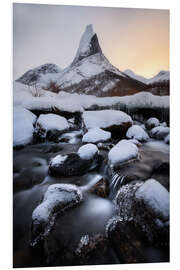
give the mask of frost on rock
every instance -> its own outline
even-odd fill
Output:
[[[91,143],[103,142],[108,141],[111,137],[111,133],[107,131],[105,131],[99,128],[91,128],[93,129],[89,129],[88,131],[83,137],[82,141],[85,142],[93,142]]]
[[[14,108],[13,115],[13,146],[17,146],[26,144],[31,142],[32,141],[34,129],[33,124],[34,124],[36,120],[36,116],[31,112],[19,106],[15,106]]]
[[[158,119],[156,118],[150,118],[146,121],[146,125],[145,123],[147,129],[149,129],[149,130],[160,125],[160,123]]]
[[[143,185],[138,188],[135,194],[135,196],[136,200],[140,200],[144,202],[148,209],[150,209],[155,216],[160,218],[165,221],[169,219],[169,193],[160,183],[153,179],[148,179]]]
[[[167,135],[164,140],[164,141],[166,144],[170,144],[170,135]]]
[[[157,139],[164,140],[164,138],[168,135],[170,131],[169,127],[159,126],[157,127],[156,127],[152,129],[151,130],[151,136]]]
[[[58,155],[52,159],[50,163],[50,166],[55,166],[53,167],[58,166],[59,166],[59,165],[64,163],[67,158],[67,155],[63,156],[62,155]]]
[[[147,134],[143,128],[137,125],[133,125],[133,126],[129,128],[126,134],[126,137],[131,139],[135,139],[141,141],[147,141],[149,138],[148,134]]]
[[[97,146],[93,144],[89,144],[91,143],[84,145],[83,146],[79,148],[78,153],[79,157],[82,159],[88,160],[93,159],[94,156],[99,152]]]
[[[118,126],[125,123],[131,123],[132,125],[132,120],[130,116],[125,113],[121,111],[111,110],[104,110],[100,111],[87,111],[83,112],[83,118],[85,125],[87,129],[96,128],[106,128],[116,125]]]
[[[132,142],[128,140],[121,140],[120,142],[113,147],[110,151],[108,155],[109,160],[112,165],[117,165],[117,164],[129,161],[129,160],[138,158],[138,147]]]
[[[32,219],[37,223],[43,223],[48,221],[50,217],[50,215],[54,213],[54,211],[63,211],[68,208],[73,206],[81,202],[83,197],[81,192],[79,188],[74,185],[68,184],[52,184],[54,185],[50,185],[44,196],[42,203],[38,206],[35,209],[32,214]]]

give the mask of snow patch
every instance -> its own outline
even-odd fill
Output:
[[[111,133],[103,130],[99,128],[91,128],[93,129],[89,129],[88,131],[83,137],[82,141],[85,142],[93,142],[91,143],[103,142],[109,140],[111,137]]]
[[[143,128],[137,125],[134,125],[128,129],[126,135],[127,138],[131,139],[135,139],[141,141],[147,141],[149,138],[148,134],[147,134]]]
[[[50,130],[57,130],[61,131],[65,130],[69,128],[69,124],[67,120],[63,117],[55,114],[41,114],[37,120],[36,127],[40,127],[47,131]]]
[[[156,215],[161,217],[164,220],[168,220],[169,218],[169,193],[159,182],[154,179],[148,179],[143,185],[139,187],[135,194],[135,198],[138,200],[143,200],[143,201]]]
[[[32,141],[34,129],[33,124],[34,124],[36,120],[36,116],[31,112],[19,106],[15,106],[14,108],[13,115],[13,146],[23,145],[31,142]]]
[[[79,155],[81,159],[89,160],[93,158],[98,152],[98,149],[96,145],[92,144],[88,143],[90,144],[83,145],[83,146],[79,148],[78,152],[78,156]]]
[[[110,151],[108,155],[109,160],[112,165],[115,165],[119,163],[125,162],[127,161],[138,157],[138,147],[132,142],[128,140],[121,140],[120,142],[113,147]]]
[[[50,163],[50,166],[56,167],[57,166],[58,168],[59,165],[64,163],[68,156],[67,155],[63,156],[62,155],[58,155],[52,159]]]

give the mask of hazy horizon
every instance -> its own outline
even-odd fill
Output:
[[[136,74],[149,78],[155,75],[161,70],[169,70],[169,10],[140,9],[118,8],[86,7],[78,6],[53,5],[35,4],[19,4],[15,3],[13,6],[13,72],[14,80],[30,69],[46,63],[55,63],[61,68],[67,67],[73,60],[79,45],[80,39],[85,29],[86,25],[92,24],[95,32],[98,37],[100,45],[104,54],[112,64],[122,71],[129,69],[133,70]]]

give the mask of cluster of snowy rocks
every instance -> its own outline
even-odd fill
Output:
[[[107,142],[114,138],[121,138],[134,139],[140,142],[145,142],[152,138],[165,141],[165,143],[169,144],[170,139],[169,135],[170,131],[165,122],[161,123],[157,118],[151,118],[146,121],[144,125],[133,124],[132,118],[127,114],[125,112],[113,110],[90,111],[86,111],[79,115],[78,121],[76,118],[69,119],[54,113],[40,114],[38,117],[30,111],[20,106],[15,106],[13,116],[13,146],[19,146],[34,142],[42,142],[46,140],[58,142],[60,141],[60,136],[70,131],[81,132],[77,134],[82,136],[82,143],[92,143]]]

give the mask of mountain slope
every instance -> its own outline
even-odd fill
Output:
[[[29,85],[32,85],[40,81],[42,75],[50,74],[54,74],[59,73],[62,71],[57,65],[50,63],[46,63],[48,64],[45,64],[30,70],[25,73],[18,79],[15,81]]]
[[[160,71],[158,74],[148,80],[148,84],[160,83],[167,82],[170,80],[170,72],[168,71]]]
[[[99,43],[97,35],[93,31],[92,25],[88,25],[81,39],[80,44],[75,57],[71,65],[66,69],[61,74],[57,81],[57,84],[60,90],[66,91],[72,93],[76,92],[77,93],[94,94],[92,95],[101,96],[126,95],[140,91],[145,89],[145,85],[138,81],[131,78],[124,73],[120,71],[109,62],[102,52]]]
[[[132,70],[128,69],[124,70],[124,73],[132,78],[133,78],[141,82],[146,84],[147,82],[148,84],[148,79],[140,75],[135,74]]]

